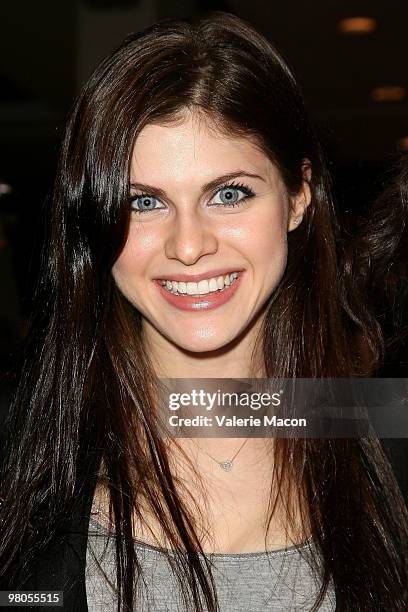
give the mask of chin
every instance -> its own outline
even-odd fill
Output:
[[[238,334],[226,333],[226,329],[221,333],[213,328],[209,327],[207,328],[200,328],[190,332],[190,334],[171,335],[166,334],[167,339],[171,341],[177,347],[185,351],[197,353],[203,353],[215,351],[223,349],[235,339]]]

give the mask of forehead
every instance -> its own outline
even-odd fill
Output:
[[[162,180],[181,181],[185,179],[202,181],[217,174],[225,174],[242,169],[252,173],[277,175],[277,168],[251,137],[229,135],[217,128],[208,120],[189,115],[173,124],[149,124],[143,128],[136,140],[133,151],[130,170],[131,180],[142,182],[157,183]]]

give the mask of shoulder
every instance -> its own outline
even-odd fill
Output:
[[[22,570],[18,577],[18,587],[25,590],[64,591],[64,609],[74,612],[87,610],[84,578],[85,574],[86,552],[88,525],[93,491],[91,482],[76,498],[67,521],[57,527],[56,533],[35,558],[35,563],[30,561]],[[4,450],[6,441],[10,436],[10,430],[13,400],[18,386],[18,376],[12,375],[0,379],[0,468],[4,468],[5,454]]]

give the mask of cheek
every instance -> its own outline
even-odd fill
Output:
[[[280,267],[282,263],[286,263],[287,251],[287,232],[285,222],[280,223],[265,223],[258,235],[258,252],[260,257],[271,265]]]
[[[248,216],[245,221],[238,226],[229,228],[228,233],[229,237],[238,244],[242,250],[253,263],[256,271],[264,273],[266,268],[272,269],[278,273],[286,265],[287,251],[287,234],[285,212],[285,208],[280,207],[266,207],[265,211],[255,217]]]
[[[148,231],[143,227],[137,229],[131,225],[127,241],[119,257],[116,261],[112,269],[112,274],[117,284],[121,289],[125,289],[135,283],[137,279],[143,277],[148,267],[152,260],[153,254],[157,251],[158,237],[155,232]]]

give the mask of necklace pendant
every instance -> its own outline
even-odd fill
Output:
[[[223,470],[228,472],[232,470],[233,466],[233,461],[229,460],[227,460],[219,463],[220,466]]]

